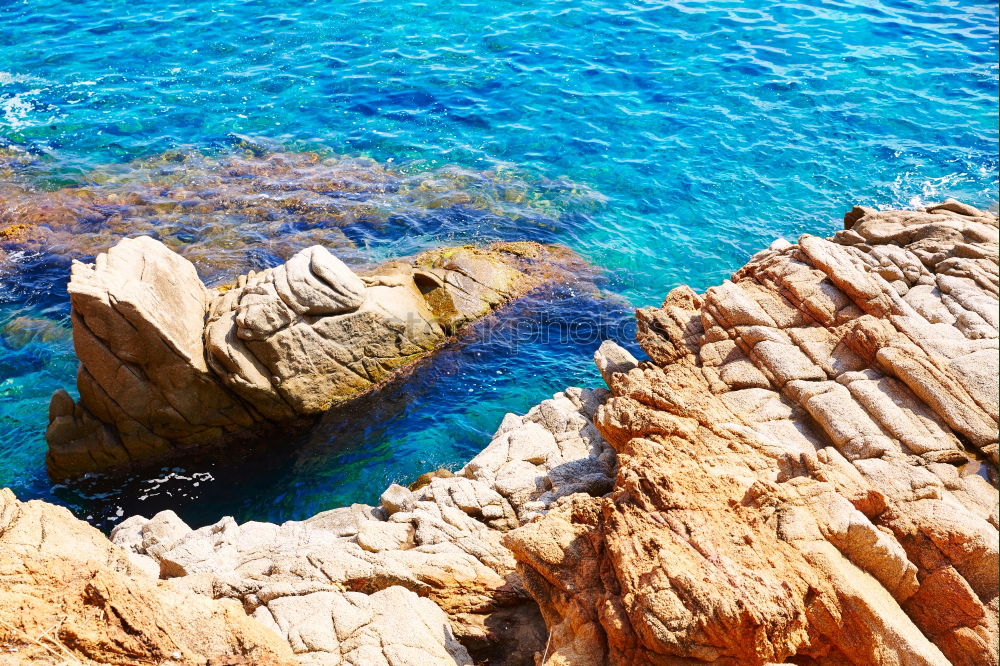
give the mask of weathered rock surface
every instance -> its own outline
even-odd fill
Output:
[[[215,601],[156,580],[95,529],[72,516],[66,509],[37,501],[19,502],[7,488],[0,490],[0,664],[51,663],[119,664],[125,666],[136,664],[295,664],[295,657],[284,640],[247,614],[233,601]]]
[[[730,280],[699,295],[684,287],[671,291],[661,307],[638,311],[639,342],[651,360],[634,366],[610,345],[597,354],[612,395],[597,411],[596,427],[618,452],[619,473],[607,497],[573,496],[503,538],[551,631],[544,664],[764,664],[778,662],[838,664],[996,664],[998,635],[998,497],[997,489],[998,233],[996,217],[950,201],[917,213],[854,208],[831,241],[809,236],[758,254]]]
[[[54,479],[72,478],[90,472],[125,469],[162,462],[182,452],[260,436],[270,426],[313,416],[378,386],[436,348],[469,323],[548,281],[565,279],[581,268],[580,260],[568,250],[529,243],[496,244],[484,249],[461,247],[428,252],[409,262],[394,262],[359,277],[320,245],[305,249],[280,266],[244,276],[229,290],[206,290],[192,264],[148,236],[122,240],[92,265],[75,262],[69,287],[75,348],[81,363],[77,381],[81,399],[76,405],[65,391],[55,392],[50,407],[48,468]]]
[[[98,549],[112,568],[152,587],[149,604],[191,604],[197,618],[213,618],[240,605],[242,620],[277,634],[273,658],[320,664],[684,664],[997,664],[1000,540],[997,491],[998,219],[951,201],[921,212],[854,210],[831,241],[804,235],[796,245],[775,242],[722,285],[699,295],[683,287],[670,292],[662,306],[638,312],[639,342],[651,360],[641,362],[613,343],[602,344],[594,359],[611,392],[568,389],[521,416],[507,415],[489,446],[456,473],[430,473],[408,489],[394,484],[383,493],[380,506],[353,505],[287,524],[220,522],[194,531],[171,512],[125,520]],[[335,268],[310,268],[327,258],[310,253],[297,266],[249,278],[205,304],[206,331],[216,324],[265,363],[256,331],[283,331],[306,320],[348,316],[368,308],[374,287],[395,288],[377,276],[359,276],[364,289]],[[267,401],[292,406],[272,380],[283,366],[267,366],[268,389],[235,363],[220,374],[218,354],[206,351],[203,371],[247,414],[260,414]],[[225,653],[236,630],[204,619],[201,628],[222,632],[214,644],[194,629],[180,648],[194,660]],[[176,358],[197,343],[174,318],[163,323],[147,312]],[[85,652],[66,639],[105,625],[88,614],[73,633],[57,635],[75,654],[125,663],[119,652]],[[92,596],[61,582],[52,598],[74,610]],[[2,575],[25,565],[34,548],[0,568],[0,609],[12,607]],[[42,572],[65,571],[69,581],[88,568],[42,557]],[[81,547],[72,526],[50,546],[61,555]],[[161,625],[129,635],[133,643],[155,644]],[[400,269],[407,275],[445,268],[434,261]],[[168,298],[195,303],[199,292],[174,288]],[[139,296],[120,312],[144,312]],[[14,533],[0,522],[0,547]],[[299,312],[315,303],[328,314]],[[424,299],[432,313],[451,311]],[[17,648],[45,650],[25,640]]]
[[[230,518],[193,531],[169,510],[149,519],[138,516],[123,521],[113,531],[111,539],[175,587],[212,597],[239,600],[246,612],[278,632],[305,663],[398,664],[472,664],[470,653],[493,664],[530,664],[545,645],[544,624],[515,571],[512,555],[501,543],[502,534],[579,492],[603,494],[610,488],[615,466],[614,452],[595,430],[591,419],[605,392],[570,389],[541,403],[524,416],[507,415],[490,445],[454,475],[438,474],[414,491],[395,485],[384,491],[380,507],[359,505],[327,511],[302,522],[237,524]]]

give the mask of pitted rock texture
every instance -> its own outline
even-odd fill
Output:
[[[591,419],[607,392],[567,389],[521,416],[507,415],[490,444],[457,473],[439,472],[411,490],[394,484],[383,493],[380,507],[357,505],[323,512],[304,521],[279,525],[251,522],[239,526],[231,517],[194,531],[169,510],[148,519],[137,515],[117,525],[111,540],[178,589],[241,602],[245,611],[282,635],[304,664],[472,664],[472,660],[511,665],[534,664],[534,654],[543,652],[546,639],[543,622],[515,570],[513,557],[501,543],[502,534],[576,496],[605,493],[610,489],[616,463],[614,452],[595,430]]]
[[[100,532],[72,516],[66,509],[37,501],[19,502],[8,488],[0,490],[0,664],[113,664],[127,666],[138,664],[232,664],[290,665],[297,662],[289,646],[265,625],[247,617],[238,603],[214,600],[172,586],[149,575],[127,553],[112,545]]]
[[[206,290],[192,264],[148,236],[122,240],[92,265],[74,262],[69,288],[75,348],[81,362],[77,382],[81,400],[76,404],[64,390],[53,395],[47,432],[49,472],[56,479],[74,478],[90,472],[119,471],[165,462],[183,453],[228,443],[242,444],[269,431],[267,427],[312,417],[377,387],[448,340],[469,323],[545,284],[581,274],[582,262],[568,250],[529,243],[495,244],[484,249],[461,247],[430,251],[409,262],[394,262],[360,276],[319,245],[302,250],[283,265],[244,276],[229,290]]]
[[[756,255],[728,281],[699,295],[684,287],[672,290],[661,307],[638,311],[638,340],[652,361],[619,365],[621,354],[607,344],[597,356],[613,395],[599,408],[594,424],[618,453],[619,470],[611,493],[601,498],[575,496],[504,537],[550,631],[545,664],[771,664],[997,664],[998,622],[997,364],[998,358],[998,233],[996,217],[951,201],[920,212],[855,209],[845,217],[845,229],[829,240],[807,236]]]

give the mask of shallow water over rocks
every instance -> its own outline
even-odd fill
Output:
[[[39,162],[15,153],[7,162],[10,177],[0,189],[1,296],[9,302],[0,308],[0,361],[8,372],[3,417],[14,426],[7,442],[13,485],[19,494],[55,498],[98,525],[109,528],[120,516],[172,507],[194,523],[211,522],[220,510],[247,518],[278,520],[306,516],[335,504],[349,503],[438,466],[454,466],[475,453],[519,393],[527,406],[536,385],[553,392],[563,383],[594,381],[589,356],[595,344],[609,336],[627,343],[634,329],[628,304],[608,290],[600,271],[587,271],[576,284],[552,284],[475,326],[458,341],[361,406],[338,411],[312,432],[290,435],[288,440],[230,456],[206,455],[154,474],[114,482],[92,479],[72,488],[49,484],[40,465],[45,448],[40,439],[48,393],[60,385],[72,388],[75,363],[68,323],[65,284],[71,259],[88,260],[127,235],[151,235],[192,261],[207,284],[225,287],[241,272],[274,266],[304,247],[320,243],[357,270],[367,268],[378,261],[455,241],[533,239],[552,243],[580,215],[606,204],[598,193],[568,181],[530,181],[511,170],[480,172],[455,167],[409,172],[366,160],[269,150],[241,139],[237,149],[222,153],[178,152],[94,171],[80,184],[46,190]]]

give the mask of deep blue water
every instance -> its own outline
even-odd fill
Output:
[[[66,258],[21,252],[0,276],[0,328],[17,317],[31,317],[33,334],[0,332],[0,482],[24,497],[54,498],[104,526],[119,513],[151,512],[169,504],[194,522],[209,522],[224,514],[281,521],[352,501],[373,501],[389,481],[409,481],[425,470],[461,464],[482,447],[506,411],[520,412],[567,384],[598,384],[589,356],[602,334],[627,340],[629,307],[656,304],[670,288],[686,282],[699,290],[716,283],[776,237],[832,233],[852,204],[912,207],[951,196],[981,207],[996,206],[998,181],[998,10],[995,1],[698,2],[377,2],[27,0],[0,3],[0,147],[28,157],[7,176],[32,189],[105,182],[93,174],[176,149],[218,156],[234,149],[233,135],[256,137],[284,150],[372,158],[379,165],[407,174],[480,173],[448,188],[475,193],[472,203],[441,205],[419,197],[388,197],[378,219],[309,228],[358,265],[442,244],[519,237],[567,244],[604,271],[596,297],[590,288],[544,295],[507,314],[531,321],[563,321],[582,314],[599,318],[603,326],[590,336],[512,341],[499,322],[483,326],[370,408],[376,415],[360,423],[324,425],[280,458],[248,462],[238,471],[218,466],[169,472],[116,493],[52,488],[45,477],[43,432],[50,391],[74,385],[75,362],[67,333]],[[265,233],[252,253],[277,262]],[[231,215],[212,222],[239,230],[244,221]],[[515,182],[517,203],[492,184]],[[120,167],[126,178],[141,179],[135,167]]]

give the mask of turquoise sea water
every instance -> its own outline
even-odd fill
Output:
[[[358,265],[443,244],[521,237],[570,245],[603,271],[596,288],[563,289],[517,306],[506,320],[540,322],[554,336],[526,338],[504,321],[489,322],[383,397],[364,420],[333,419],[271,459],[170,470],[115,490],[53,488],[45,476],[43,434],[50,391],[74,385],[75,359],[63,325],[68,313],[66,258],[15,248],[0,278],[0,481],[25,498],[55,499],[105,528],[119,516],[171,506],[195,524],[230,513],[241,519],[287,520],[353,501],[374,501],[382,488],[440,466],[458,466],[482,447],[506,411],[520,412],[567,384],[598,385],[589,357],[601,336],[629,339],[629,308],[657,303],[668,289],[686,282],[699,290],[718,282],[776,237],[832,233],[852,204],[907,207],[952,196],[981,207],[996,206],[998,181],[998,9],[992,1],[698,2],[377,2],[30,0],[0,3],[0,148],[24,157],[9,178],[38,191],[93,183],[95,173],[176,149],[213,157],[241,150],[241,136],[284,150],[369,158],[398,174],[472,174],[452,189],[489,194],[433,204],[400,196],[388,199],[379,219],[309,226]],[[259,264],[281,260],[266,249],[279,239],[265,233],[251,252]],[[567,322],[583,315],[597,319],[597,329],[568,337]],[[512,203],[496,182],[511,183],[531,204]],[[241,227],[240,215],[226,215],[211,224]],[[32,319],[31,327],[7,325],[19,317]]]

